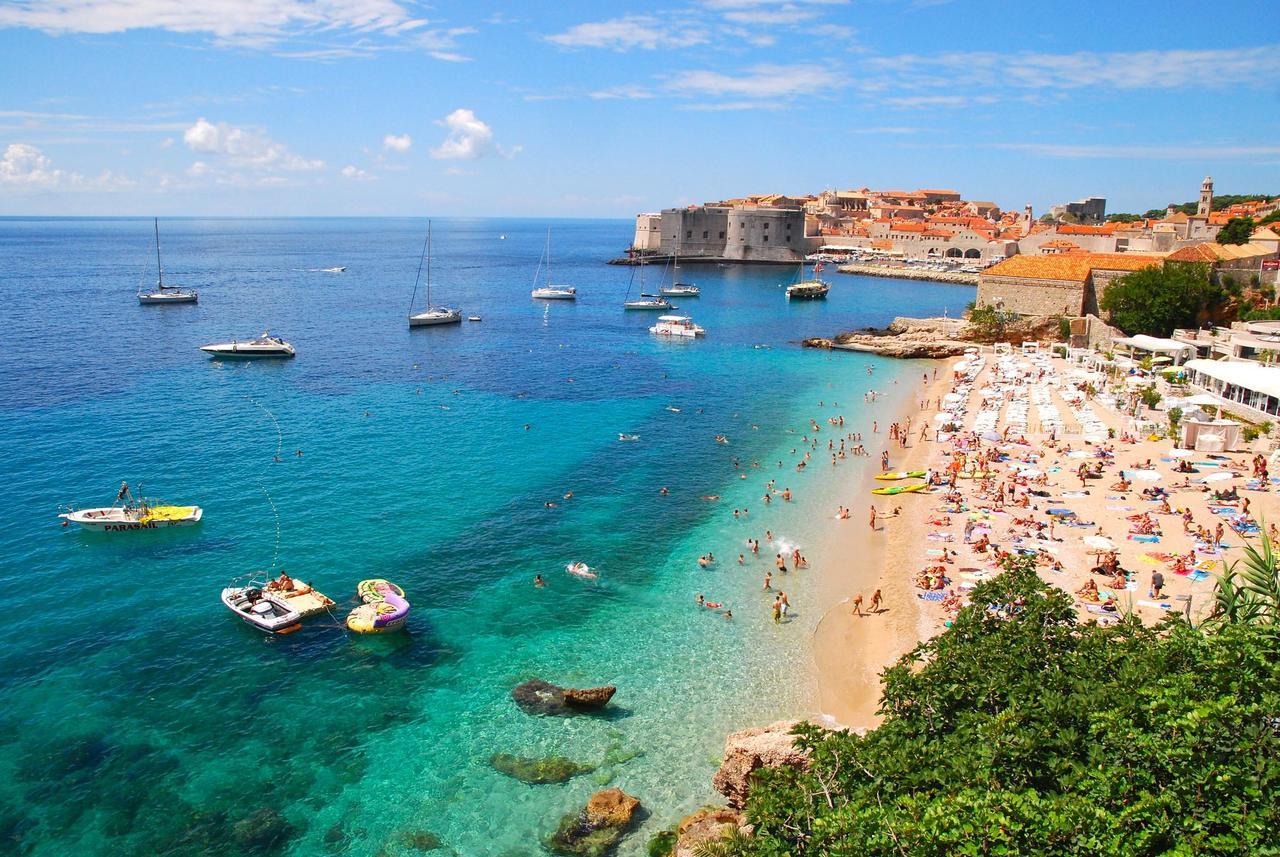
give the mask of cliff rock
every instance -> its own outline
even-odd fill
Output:
[[[696,857],[701,846],[707,843],[717,841],[733,829],[742,827],[745,818],[738,811],[725,808],[707,808],[686,817],[679,824],[676,830],[678,837],[672,853],[672,857]]]
[[[790,732],[798,721],[781,721],[768,726],[752,728],[731,733],[726,740],[724,761],[713,778],[713,787],[727,798],[731,807],[740,809],[744,806],[751,775],[760,768],[776,768],[786,765],[807,768],[809,761],[807,753],[797,748]]]

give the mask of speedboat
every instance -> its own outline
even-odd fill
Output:
[[[629,300],[624,302],[624,309],[629,310],[644,310],[653,311],[672,310],[678,308],[663,298],[656,296],[648,295],[635,300]]]
[[[664,296],[700,297],[700,288],[692,284],[682,283],[675,283],[670,286],[660,288],[660,294]]]
[[[640,440],[640,436],[636,434],[619,433],[618,438],[619,442],[637,442]]]
[[[409,328],[460,323],[463,317],[459,310],[445,307],[429,307],[422,312],[408,316]]]
[[[292,345],[281,338],[271,336],[268,331],[256,338],[245,341],[234,340],[226,343],[219,343],[201,346],[201,350],[214,357],[235,358],[293,358],[296,352]]]
[[[544,287],[532,289],[531,296],[534,299],[545,300],[566,300],[571,301],[576,300],[576,288],[568,286],[550,285]]]
[[[342,273],[347,270],[346,266],[336,266],[338,267],[333,267],[322,269],[321,268],[322,272],[335,273]]]
[[[70,509],[58,515],[65,523],[75,523],[87,530],[103,532],[114,532],[130,530],[146,530],[193,525],[201,521],[203,513],[201,507],[168,505],[143,498],[134,499],[126,482],[121,487],[114,506],[83,509]]]
[[[690,316],[664,315],[659,317],[656,324],[650,328],[650,332],[656,335],[683,337],[691,338],[705,335],[705,329],[695,323]]]
[[[810,300],[825,299],[830,289],[830,285],[823,280],[810,280],[796,283],[787,287],[786,296],[788,300]]]
[[[468,317],[468,322],[481,322],[483,317],[474,315]]]
[[[221,600],[231,611],[247,623],[266,633],[281,635],[300,630],[302,615],[291,607],[284,598],[261,587],[252,585],[243,587],[227,587],[221,591]]]

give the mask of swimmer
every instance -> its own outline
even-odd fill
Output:
[[[573,498],[573,493],[574,492],[571,491],[567,492],[563,495],[563,499],[568,500]]]
[[[724,618],[727,620],[731,620],[733,615],[731,610],[724,610]]]
[[[545,581],[539,573],[535,575],[534,583],[535,587],[540,588],[545,587]]]
[[[660,496],[667,496],[669,493],[669,489],[664,486],[659,489]]]

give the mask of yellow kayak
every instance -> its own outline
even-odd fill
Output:
[[[987,478],[995,474],[989,471],[980,471],[976,473],[964,472],[960,472],[957,474],[958,478],[968,479],[979,478],[977,479]]]
[[[875,475],[875,479],[885,481],[894,481],[909,478],[923,478],[926,472],[922,470],[914,470],[912,471],[888,472]]]
[[[880,488],[872,489],[871,493],[878,495],[895,495],[903,493],[910,493],[922,491],[928,487],[927,483],[916,483],[909,485],[904,485],[888,486]]]

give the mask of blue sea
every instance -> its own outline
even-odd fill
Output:
[[[675,301],[709,331],[699,342],[664,342],[646,332],[654,316],[621,309],[634,269],[603,264],[631,241],[631,221],[435,220],[432,298],[484,320],[411,332],[406,324],[426,221],[406,219],[171,219],[160,222],[166,281],[200,289],[198,306],[139,306],[134,292],[155,279],[150,219],[0,219],[0,474],[8,488],[0,512],[0,590],[8,617],[0,630],[0,853],[43,855],[408,854],[536,855],[561,817],[607,783],[639,796],[649,815],[620,851],[638,855],[649,835],[717,797],[709,786],[727,731],[816,711],[809,638],[825,607],[817,595],[823,572],[860,562],[824,548],[837,501],[861,511],[867,495],[850,487],[876,458],[831,465],[823,442],[806,473],[794,470],[810,421],[844,415],[847,431],[870,432],[869,388],[910,398],[922,365],[799,348],[801,338],[887,322],[895,315],[958,313],[974,295],[970,288],[835,275],[829,301],[789,304],[783,294],[790,268],[684,265],[680,278],[701,285],[702,297]],[[239,575],[286,570],[339,602],[291,636],[269,638],[238,621],[219,601],[219,591]],[[94,535],[58,524],[59,507],[109,505],[122,479],[151,497],[204,507],[204,522],[190,529]],[[363,638],[341,629],[359,580],[378,576],[399,584],[414,607],[405,633]],[[532,676],[567,686],[617,685],[604,716],[535,717],[517,708],[509,691]],[[561,755],[596,769],[562,784],[527,785],[492,769],[492,754]],[[269,331],[293,342],[299,356],[285,362],[216,362],[197,346]],[[800,544],[813,566],[774,581],[792,595],[792,619],[775,626],[760,581],[776,550]],[[550,224],[555,282],[577,286],[577,303],[534,303],[528,295]],[[796,502],[760,502],[769,478],[796,492]],[[733,609],[733,620],[694,604],[698,592]],[[574,559],[600,571],[594,583],[564,573]],[[744,544],[770,529],[777,540],[754,558]],[[719,562],[705,570],[695,560],[710,550]],[[648,268],[645,287],[654,290],[662,269]]]

